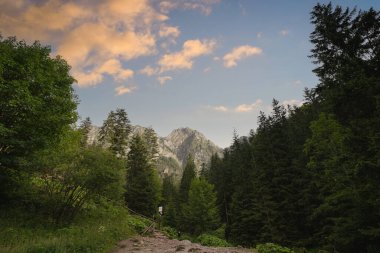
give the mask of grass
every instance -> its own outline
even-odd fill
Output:
[[[55,228],[39,218],[33,217],[25,217],[25,215],[3,215],[0,219],[0,253],[75,253],[88,253],[109,252],[114,248],[117,242],[127,238],[143,230],[150,222],[130,214],[122,207],[114,206],[108,204],[89,208],[76,219],[73,224],[65,227]]]

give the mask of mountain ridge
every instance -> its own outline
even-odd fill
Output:
[[[212,155],[215,153],[222,157],[223,153],[223,149],[219,147],[210,140],[202,133],[188,127],[181,127],[176,129],[175,129],[165,137],[157,136],[157,141],[159,153],[157,161],[157,170],[160,177],[163,178],[167,176],[172,176],[176,182],[180,180],[188,155],[193,155],[197,172],[199,174],[202,164],[208,164]],[[96,144],[99,135],[100,127],[92,126],[88,138],[89,145]],[[133,125],[131,136],[134,134],[142,134],[146,128],[138,125]]]

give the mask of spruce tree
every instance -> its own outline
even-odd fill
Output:
[[[92,123],[90,118],[88,117],[86,117],[81,123],[79,127],[79,130],[82,136],[81,141],[81,145],[82,147],[86,147],[92,144],[90,143],[89,142],[89,134],[91,130],[92,126]]]
[[[187,202],[189,189],[190,189],[191,182],[196,176],[194,159],[192,155],[189,155],[187,159],[187,162],[184,170],[183,175],[181,179],[179,190],[179,201],[180,203],[184,203]]]
[[[156,210],[160,200],[160,185],[157,173],[149,162],[148,159],[147,149],[143,140],[138,134],[132,137],[129,153],[127,157],[127,173],[126,192],[125,197],[127,205],[129,208],[139,213],[150,217],[156,213]]]
[[[101,144],[109,148],[109,150],[117,156],[122,158],[126,157],[126,152],[128,145],[128,139],[131,132],[131,127],[129,119],[127,113],[124,109],[118,108],[117,107],[116,111],[111,111],[101,127],[99,135],[99,140]]]
[[[183,213],[182,225],[183,229],[188,232],[194,235],[199,235],[202,233],[214,230],[220,225],[220,221],[219,212],[217,208],[216,201],[216,193],[215,193],[212,185],[208,183],[205,179],[202,178],[198,179],[196,178],[192,180],[191,185],[189,190],[188,201],[183,206],[182,215]]]

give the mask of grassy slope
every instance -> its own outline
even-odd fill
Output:
[[[46,220],[34,217],[28,217],[24,214],[17,215],[16,211],[0,217],[0,252],[19,253],[23,252],[32,253],[68,253],[105,252],[109,252],[115,245],[119,241],[129,237],[144,229],[150,222],[129,214],[123,207],[104,205],[98,205],[88,209],[78,217],[74,223],[68,226],[57,228],[47,224]]]

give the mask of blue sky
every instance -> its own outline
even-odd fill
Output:
[[[110,111],[118,107],[125,108],[133,124],[153,127],[160,136],[165,136],[177,127],[189,127],[200,131],[219,146],[225,147],[230,144],[234,128],[241,135],[246,135],[250,129],[256,128],[259,111],[269,112],[273,97],[285,104],[302,104],[304,87],[314,87],[318,81],[312,71],[314,67],[308,57],[312,46],[309,42],[309,35],[313,28],[309,21],[311,8],[318,2],[310,0],[267,1],[245,0],[200,0],[176,1],[152,0],[66,1],[52,0],[46,1],[8,0],[0,2],[0,30],[3,36],[14,36],[29,41],[38,40],[53,47],[53,55],[61,54],[72,67],[72,74],[79,82],[73,86],[80,100],[78,111],[83,118],[89,116],[95,125],[100,126]],[[338,5],[367,9],[371,6],[380,9],[380,0],[352,1],[331,1]]]

